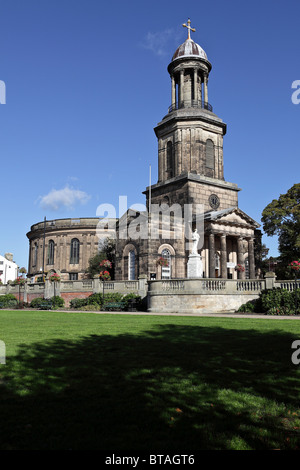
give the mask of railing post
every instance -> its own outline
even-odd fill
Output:
[[[95,275],[93,279],[93,293],[100,293],[100,282],[99,275]]]
[[[140,275],[138,279],[138,289],[141,296],[145,296],[147,292],[147,275]]]
[[[265,275],[266,290],[267,289],[273,289],[275,286],[276,274],[273,272],[267,272]]]

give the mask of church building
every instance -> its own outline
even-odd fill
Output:
[[[180,217],[173,214],[179,207],[182,218],[187,208],[192,208],[186,223],[190,224],[191,231],[197,226],[198,218],[202,219],[201,232],[198,248],[202,263],[201,277],[230,279],[245,278],[255,279],[257,275],[255,267],[255,237],[260,234],[258,223],[240,209],[238,205],[238,194],[240,190],[237,184],[225,181],[223,159],[223,140],[227,126],[214,112],[208,97],[208,81],[212,66],[204,50],[190,38],[192,30],[189,19],[185,25],[189,37],[176,50],[168,67],[171,83],[171,103],[167,113],[154,129],[158,142],[158,181],[144,190],[147,211],[139,213],[129,210],[116,224],[115,280],[133,280],[142,275],[149,279],[182,279],[188,276],[187,267],[190,253],[185,233],[178,231]],[[47,270],[47,260],[51,259],[51,270],[60,270],[66,279],[81,279],[88,264],[88,258],[94,254],[97,246],[96,233],[96,220],[83,219],[85,225],[68,222],[68,227],[58,221],[47,222],[46,230],[42,223],[36,224],[27,235],[30,242],[29,277],[39,273],[37,269],[43,265]],[[146,237],[142,229],[143,236],[136,236],[127,229],[137,220],[146,228]],[[165,226],[163,214],[164,210],[170,223]],[[155,237],[148,227],[154,227]],[[201,214],[196,211],[199,207],[203,208]],[[77,264],[70,262],[76,258]],[[125,227],[126,236],[122,236]],[[43,257],[37,261],[38,255]],[[55,238],[56,232],[60,238]],[[58,258],[60,267],[56,262]]]
[[[186,205],[203,205],[204,235],[199,251],[202,258],[203,277],[231,279],[256,278],[254,249],[255,237],[260,225],[238,207],[238,193],[240,189],[237,185],[224,180],[223,152],[223,138],[226,133],[226,124],[215,114],[208,100],[208,80],[212,67],[204,50],[191,39],[190,32],[192,30],[189,19],[187,24],[188,36],[185,42],[177,48],[168,67],[171,80],[171,104],[167,113],[154,129],[158,142],[158,181],[144,192],[147,199],[147,210],[156,205],[170,207],[179,203],[183,210]],[[187,267],[189,252],[186,248],[184,236],[164,238],[164,230],[160,225],[158,239],[150,238],[137,242],[132,239],[122,240],[118,239],[116,261],[116,279],[132,279],[143,273],[148,279],[187,278]],[[161,257],[167,260],[167,266],[161,266],[158,261]],[[194,212],[191,222],[196,218]]]

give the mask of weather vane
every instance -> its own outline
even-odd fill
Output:
[[[190,35],[190,31],[191,31],[195,32],[196,30],[190,26],[191,23],[190,18],[188,18],[187,25],[184,23],[182,26],[187,28],[188,30],[188,39],[191,39]]]

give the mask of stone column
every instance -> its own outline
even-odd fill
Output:
[[[206,73],[204,76],[204,102],[207,103],[208,103],[208,76]]]
[[[178,106],[178,107],[183,106],[183,94],[184,76],[184,72],[182,69],[180,72],[179,93]]]
[[[222,234],[220,239],[221,241],[221,278],[226,279],[227,279],[227,252],[226,235],[224,234]]]
[[[214,233],[211,232],[209,235],[209,277],[211,278],[215,278],[215,238]]]
[[[173,74],[171,78],[172,84],[172,95],[171,99],[172,101],[171,100],[172,109],[175,109],[176,101],[176,85],[174,76]]]
[[[241,237],[239,237],[237,241],[237,263],[242,265],[244,267],[243,247],[243,238]],[[245,279],[245,271],[242,271],[238,272],[238,278],[241,279]]]
[[[255,266],[254,247],[254,239],[252,238],[251,237],[248,241],[248,252],[249,270],[249,275],[250,279],[255,279]]]
[[[200,74],[199,77],[199,85],[198,94],[198,98],[201,104],[202,100],[202,78]]]
[[[196,104],[198,101],[198,79],[197,81],[198,76],[198,72],[196,68],[194,70],[194,100]]]

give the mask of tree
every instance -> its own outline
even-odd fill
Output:
[[[275,199],[263,210],[262,215],[263,229],[268,236],[278,235],[280,258],[281,264],[286,266],[293,260],[300,258],[300,183],[293,185],[287,192],[286,194],[281,194],[278,199]]]
[[[23,277],[23,274],[27,274],[27,271],[25,267],[23,267],[19,269],[19,271],[22,275]]]
[[[257,274],[261,277],[264,277],[264,275],[269,269],[268,270],[268,265],[266,260],[269,250],[266,245],[262,243],[262,235],[261,230],[256,229],[254,234],[255,236],[254,252],[255,258],[255,265],[257,270]]]
[[[115,244],[115,240],[108,238],[106,238],[99,247],[99,252],[95,255],[89,259],[89,265],[87,269],[87,272],[91,278],[100,273],[101,267],[100,269],[100,264],[103,260],[107,259],[107,260],[111,261],[112,265],[111,275],[113,279],[114,269]]]

